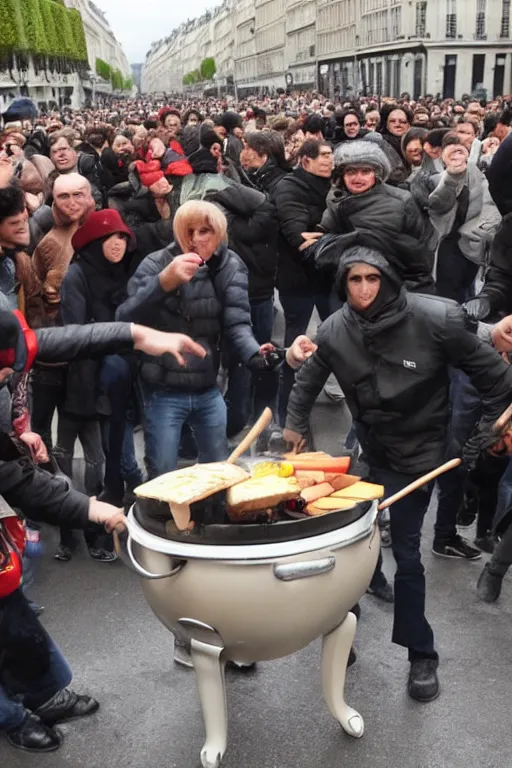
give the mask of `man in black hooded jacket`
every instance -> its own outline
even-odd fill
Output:
[[[381,254],[364,247],[357,246],[346,250],[341,258],[338,275],[340,291],[348,301],[320,327],[317,339],[318,349],[298,371],[289,402],[284,438],[298,446],[307,430],[310,411],[329,374],[333,372],[345,394],[370,470],[371,480],[384,485],[386,495],[392,494],[443,462],[449,414],[449,387],[448,364],[461,369],[469,376],[482,397],[484,420],[491,423],[509,403],[512,395],[512,370],[494,351],[466,329],[464,314],[456,304],[448,300],[406,293],[397,277]],[[431,701],[440,693],[437,675],[438,658],[432,630],[425,616],[425,579],[420,553],[421,529],[432,491],[432,483],[394,504],[390,510],[393,553],[396,561],[393,642],[408,648],[411,665],[408,686],[410,696],[421,701]]]

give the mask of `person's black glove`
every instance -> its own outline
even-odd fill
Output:
[[[463,461],[463,468],[469,472],[474,469],[481,453],[493,447],[499,439],[499,435],[497,435],[494,429],[495,421],[489,422],[482,419],[475,427],[470,437],[464,446],[462,455]]]
[[[480,295],[469,300],[462,305],[469,318],[476,321],[481,321],[488,317],[491,312],[492,307],[489,298],[484,295]]]

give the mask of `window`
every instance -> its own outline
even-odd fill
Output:
[[[446,38],[454,39],[457,35],[457,23],[456,4],[456,0],[447,0],[446,28]]]
[[[510,0],[503,0],[502,7],[501,27],[500,36],[502,38],[509,38],[510,34]]]
[[[476,22],[475,39],[480,40],[486,39],[486,0],[477,0],[476,15]]]
[[[397,7],[395,8],[391,8],[390,12],[391,30],[391,40],[396,40],[401,34],[401,7]]]
[[[416,3],[416,16],[415,35],[418,37],[425,37],[426,33],[426,18],[427,4],[426,0]]]

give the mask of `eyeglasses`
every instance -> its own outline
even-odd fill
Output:
[[[387,121],[389,124],[398,125],[408,125],[408,120],[392,119],[391,121],[391,119]]]

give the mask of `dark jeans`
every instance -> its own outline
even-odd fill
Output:
[[[190,425],[198,448],[199,462],[205,463],[225,460],[229,454],[226,433],[226,407],[223,397],[217,387],[199,393],[178,391],[152,390],[143,385],[141,386],[144,409],[144,432],[147,468],[149,477],[153,478],[176,469],[182,427],[186,422]]]
[[[423,657],[438,658],[435,650],[433,632],[425,616],[425,579],[420,550],[421,532],[424,517],[428,507],[432,491],[432,484],[411,494],[390,507],[390,525],[392,541],[392,551],[396,562],[394,616],[392,642],[409,649],[409,661]],[[415,478],[392,471],[372,468],[371,475],[372,481],[384,485],[386,497],[393,494],[407,485]]]
[[[52,437],[52,421],[56,410],[60,408],[64,402],[66,394],[66,367],[45,368],[35,367],[32,372],[31,381],[31,424],[33,431],[39,434],[43,440],[48,450],[52,449],[53,444]]]
[[[458,245],[458,236],[446,238],[440,242],[438,251],[436,277],[436,290],[439,296],[452,299],[461,304],[474,295],[473,285],[479,266],[467,259],[462,253]]]
[[[284,311],[285,323],[285,336],[284,345],[287,349],[297,336],[305,334],[315,306],[322,322],[332,313],[328,294],[290,295],[280,293],[279,298]],[[278,410],[280,425],[285,426],[287,405],[294,381],[294,371],[285,362],[283,365],[280,385]]]
[[[73,472],[73,459],[75,442],[78,437],[82,446],[85,460],[85,491],[88,496],[96,496],[101,493],[103,486],[103,476],[104,458],[100,424],[98,419],[89,419],[68,414],[61,411],[59,415],[55,456],[62,471],[71,479]],[[102,527],[90,523],[84,531],[84,537],[89,548],[101,548],[106,539],[106,535]],[[71,529],[62,525],[60,529],[61,539],[61,544],[73,548],[76,543]]]
[[[451,417],[448,430],[445,460],[461,457],[463,448],[479,419],[481,412],[481,402],[480,397],[470,381],[469,377],[460,370],[452,369],[450,373],[451,380],[450,391]],[[437,481],[438,485],[438,504],[435,528],[435,543],[449,542],[456,534],[456,523],[457,513],[463,502],[466,471],[459,467],[439,477]]]
[[[243,429],[249,420],[255,420],[261,413],[265,407],[269,407],[275,416],[277,407],[277,398],[279,386],[279,374],[276,370],[254,374],[241,362],[227,350],[226,361],[228,376],[228,386],[225,395],[225,399],[228,410],[227,433],[229,437],[234,436]],[[262,300],[250,300],[251,318],[254,336],[260,345],[271,341],[274,318],[274,311],[273,300],[270,298]]]
[[[27,710],[34,710],[43,705],[59,691],[70,684],[72,677],[72,672],[66,660],[52,639],[48,637],[50,652],[50,668],[43,676],[34,680],[21,682],[13,678],[6,669],[0,669],[0,730],[6,730],[19,727],[27,715]]]
[[[127,413],[133,388],[132,373],[130,363],[126,358],[116,355],[110,355],[103,358],[100,376],[100,392],[107,396],[110,406],[111,412],[109,417],[103,420],[102,427],[103,448],[105,455],[105,466],[104,489],[102,499],[116,506],[121,506],[124,494],[124,485],[122,473],[122,461],[127,421]]]

